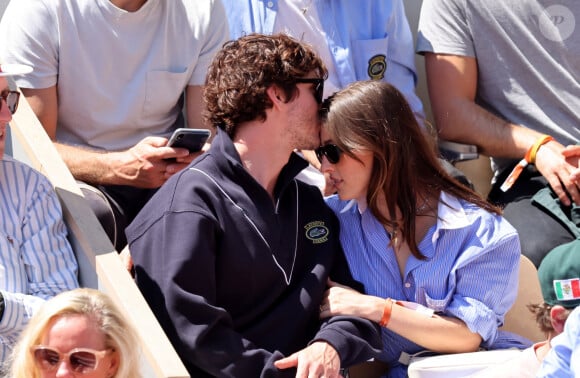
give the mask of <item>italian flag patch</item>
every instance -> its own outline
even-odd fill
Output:
[[[554,280],[554,287],[557,299],[563,301],[580,299],[580,279],[576,278],[575,279],[561,280]]]

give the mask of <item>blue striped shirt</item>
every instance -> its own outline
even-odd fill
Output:
[[[62,219],[62,211],[56,195],[50,183],[44,176],[22,163],[6,156],[0,162],[0,287],[5,303],[5,310],[0,323],[0,362],[4,361],[17,337],[37,308],[47,299],[60,292],[78,287],[76,259],[66,238],[67,231]]]
[[[443,315],[459,318],[464,321],[471,331],[479,333],[483,340],[482,347],[491,347],[498,338],[498,327],[502,325],[505,313],[511,308],[517,294],[520,248],[519,238],[514,228],[502,217],[488,212],[470,203],[442,192],[438,206],[438,221],[419,243],[419,250],[427,259],[423,261],[410,255],[402,279],[393,249],[389,246],[390,238],[383,226],[366,207],[359,209],[359,205],[343,201],[336,196],[327,197],[327,204],[335,211],[340,221],[341,242],[354,278],[363,283],[368,294],[380,297],[419,303]],[[401,352],[412,354],[425,349],[383,327],[383,353],[381,358],[395,368]],[[400,367],[401,374],[393,374],[396,368],[391,370],[390,376],[404,376],[405,367]]]

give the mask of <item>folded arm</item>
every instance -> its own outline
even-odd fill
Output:
[[[476,351],[481,342],[481,337],[476,333],[471,332],[464,322],[458,319],[446,316],[435,315],[428,317],[416,311],[394,304],[391,309],[391,313],[387,328],[427,349],[443,353],[455,353]],[[321,314],[321,317],[341,315],[358,316],[379,323],[383,317],[385,306],[390,306],[386,299],[360,293],[350,288],[331,282],[326,298],[322,306],[324,310]]]

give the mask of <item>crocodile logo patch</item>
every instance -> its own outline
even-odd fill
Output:
[[[319,244],[328,241],[329,229],[326,227],[324,222],[320,221],[315,221],[309,223],[304,227],[306,231],[305,236],[315,244]]]

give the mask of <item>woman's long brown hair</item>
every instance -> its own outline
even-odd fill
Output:
[[[415,234],[415,225],[417,214],[417,208],[422,206],[426,198],[439,198],[440,192],[444,191],[452,195],[470,202],[492,213],[501,214],[501,210],[488,202],[473,190],[465,186],[449,175],[443,167],[427,134],[421,127],[405,98],[397,89],[388,83],[377,81],[362,81],[354,83],[327,99],[322,107],[325,111],[325,127],[338,147],[351,157],[360,161],[351,150],[365,149],[373,152],[373,164],[372,173],[367,193],[368,206],[373,215],[386,227],[402,234],[403,240],[407,242],[413,255],[421,260],[425,258],[419,251]],[[378,208],[382,193],[387,202],[388,217],[384,215]],[[397,207],[401,213],[397,218]]]

